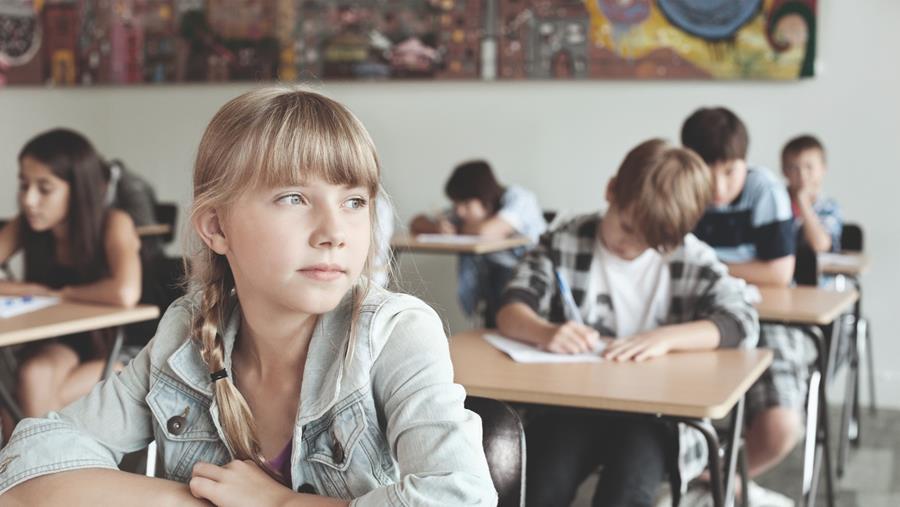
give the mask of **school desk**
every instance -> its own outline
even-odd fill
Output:
[[[523,236],[516,236],[500,239],[488,239],[484,238],[472,239],[462,236],[448,236],[446,241],[442,241],[435,235],[435,241],[425,241],[418,239],[416,235],[401,234],[393,237],[391,241],[391,247],[398,252],[407,251],[418,253],[469,254],[480,255],[512,249],[530,244],[530,240]]]
[[[0,319],[0,347],[4,348],[4,353],[9,354],[9,346],[79,333],[117,327],[115,340],[108,355],[102,378],[108,377],[121,348],[124,338],[124,333],[121,326],[153,319],[159,316],[159,310],[156,306],[140,305],[130,308],[67,301],[63,301],[55,305],[9,318]],[[10,408],[17,420],[21,418],[21,411],[4,385],[0,381],[0,401]]]
[[[720,506],[732,497],[738,445],[743,423],[744,394],[772,362],[772,352],[764,349],[711,351],[669,354],[643,363],[625,362],[530,364],[517,363],[481,338],[485,330],[475,330],[455,335],[449,341],[456,382],[464,386],[468,394],[512,402],[648,415],[687,424],[701,431],[707,440],[715,505]],[[730,412],[732,417],[726,459],[726,475],[722,478],[721,446],[717,435],[708,420],[725,418]]]
[[[807,506],[815,505],[820,469],[824,464],[828,505],[832,506],[834,502],[833,479],[830,444],[830,433],[827,409],[827,380],[836,359],[839,326],[834,323],[844,312],[850,311],[860,295],[855,289],[838,291],[805,286],[785,288],[760,288],[761,300],[756,306],[761,322],[782,324],[800,328],[812,338],[817,350],[816,362],[818,370],[811,373],[809,388],[817,392],[818,396],[808,396],[802,492]]]
[[[843,275],[851,277],[857,277],[867,272],[871,265],[871,260],[866,254],[857,252],[843,252],[841,253],[833,253],[819,254],[818,259],[819,267],[823,274],[834,275]]]

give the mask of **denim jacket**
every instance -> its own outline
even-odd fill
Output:
[[[362,305],[357,324],[357,342],[347,362],[348,332],[351,319],[349,295],[336,309],[320,317],[311,338],[293,434],[290,483],[293,490],[314,491],[321,495],[353,500],[353,506],[496,505],[497,499],[483,452],[480,418],[464,408],[465,389],[454,383],[447,339],[438,315],[419,299],[373,287]],[[0,493],[28,479],[55,472],[88,468],[115,469],[124,454],[144,448],[155,438],[166,478],[187,483],[194,464],[200,461],[223,465],[232,459],[219,424],[208,371],[195,341],[189,339],[191,316],[198,299],[186,296],[173,303],[162,318],[156,336],[121,373],[99,384],[85,397],[57,413],[21,422],[0,457]],[[227,370],[231,371],[231,354],[240,324],[239,304],[233,301],[223,332]]]

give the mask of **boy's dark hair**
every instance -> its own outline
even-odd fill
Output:
[[[745,126],[738,116],[728,109],[723,107],[700,108],[686,119],[681,130],[681,141],[684,146],[693,150],[709,165],[722,162],[746,158],[749,141],[747,130]]]
[[[789,156],[795,155],[810,149],[816,149],[820,151],[824,160],[825,154],[825,149],[821,142],[815,137],[811,135],[801,135],[792,139],[786,143],[782,150],[782,162]]]
[[[496,179],[489,164],[483,160],[473,160],[461,164],[456,167],[445,185],[445,193],[450,200],[457,201],[463,201],[471,199],[478,199],[491,216],[500,209],[500,201],[505,190]]]

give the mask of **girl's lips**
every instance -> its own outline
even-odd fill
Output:
[[[320,281],[333,281],[345,275],[345,270],[337,266],[331,265],[317,265],[301,269],[299,271],[303,276]]]

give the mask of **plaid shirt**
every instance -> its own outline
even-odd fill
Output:
[[[664,324],[674,324],[705,320],[713,322],[719,330],[721,338],[720,347],[734,348],[739,347],[752,348],[757,344],[759,329],[757,314],[745,293],[746,282],[729,276],[725,265],[718,261],[713,249],[690,234],[685,237],[684,244],[666,256],[669,262],[671,297],[668,316]],[[554,273],[556,267],[569,282],[574,299],[583,315],[587,315],[587,305],[592,304],[585,300],[601,216],[599,212],[575,217],[542,236],[537,247],[526,254],[517,267],[504,294],[503,303],[521,302],[552,322],[562,322],[566,320]],[[678,468],[682,484],[699,475],[706,467],[708,459],[705,441],[699,432],[679,423],[678,434]],[[602,322],[588,323],[607,336],[611,330],[605,329]],[[611,302],[610,294],[600,294],[597,301]]]

